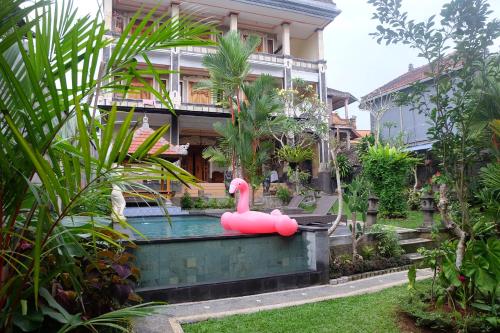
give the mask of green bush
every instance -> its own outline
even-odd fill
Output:
[[[417,160],[413,158],[406,152],[394,147],[384,146],[369,147],[367,153],[362,157],[363,172],[367,179],[371,180],[373,190],[379,198],[379,212],[381,216],[390,217],[402,217],[406,216],[407,207],[407,199],[405,195],[405,190],[411,169]]]
[[[375,247],[369,245],[365,245],[361,247],[360,252],[361,257],[362,255],[363,260],[368,260],[372,258],[376,254],[376,250]]]
[[[407,204],[409,209],[415,211],[420,209],[420,205],[421,191],[417,190],[415,190],[412,188],[413,189],[409,189],[407,193]]]
[[[403,255],[404,251],[399,242],[398,236],[396,232],[387,228],[377,225],[375,225],[370,231],[376,233],[377,244],[376,247],[376,251],[380,256],[388,258],[393,257],[397,258]]]
[[[217,199],[213,198],[209,199],[206,203],[206,208],[216,209],[219,208],[219,203]]]
[[[292,196],[290,191],[287,187],[281,186],[277,188],[276,195],[283,203],[284,204],[288,204],[290,201]]]
[[[207,203],[206,202],[203,198],[199,197],[194,200],[194,208],[199,209],[203,209],[207,207]]]
[[[193,208],[194,204],[193,200],[189,193],[187,192],[185,192],[181,198],[180,203],[182,209],[189,209]]]
[[[337,157],[337,162],[339,169],[340,177],[341,179],[345,179],[349,177],[352,173],[353,172],[353,168],[351,163],[348,158],[345,154],[339,154]],[[334,173],[333,169],[331,173]]]

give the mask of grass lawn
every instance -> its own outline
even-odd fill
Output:
[[[409,211],[407,218],[401,219],[395,219],[377,218],[377,223],[380,224],[393,226],[398,227],[414,229],[420,227],[423,222],[423,213],[420,211]],[[439,214],[434,214],[434,220],[436,223],[440,223],[441,219]]]
[[[238,315],[191,324],[184,325],[183,328],[186,333],[217,332],[281,333],[286,332],[295,333],[316,332],[338,332],[347,333],[351,332],[378,333],[403,332],[398,326],[397,309],[398,299],[407,292],[406,285],[386,289],[376,293],[349,297],[293,307],[261,312],[245,315]],[[417,288],[430,285],[430,281],[417,282]]]

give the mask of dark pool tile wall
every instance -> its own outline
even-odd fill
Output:
[[[322,226],[300,226],[301,231],[291,237],[282,237],[278,235],[241,235],[198,237],[175,239],[157,239],[149,241],[138,240],[138,248],[134,250],[137,265],[141,270],[141,280],[137,291],[147,301],[167,301],[173,303],[239,296],[329,283],[329,239],[327,233],[327,226]]]
[[[136,264],[141,271],[140,288],[171,288],[189,285],[203,284],[237,280],[248,280],[268,276],[282,275],[307,271],[313,271],[317,269],[316,251],[314,251],[316,240],[314,233],[302,232],[287,238],[274,235],[251,237],[216,239],[196,239],[180,242],[166,242],[143,243],[135,250]],[[260,287],[250,287],[250,289],[259,289]]]

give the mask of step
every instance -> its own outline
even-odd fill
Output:
[[[428,239],[419,237],[419,238],[404,239],[399,241],[399,244],[402,246],[406,253],[412,253],[417,252],[418,248],[424,247],[428,249],[433,248],[435,245],[433,240]]]
[[[397,230],[397,234],[399,239],[402,240],[406,240],[408,239],[419,238],[421,233],[415,230],[403,230],[399,229],[401,230]]]
[[[424,258],[424,256],[419,253],[407,253],[403,255],[403,257],[408,258],[412,264],[415,263],[417,263],[423,260]]]

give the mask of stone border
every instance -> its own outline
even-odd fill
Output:
[[[349,282],[371,277],[387,274],[392,273],[403,271],[410,269],[413,265],[412,264],[408,264],[408,265],[401,266],[374,271],[361,273],[356,274],[347,276],[343,276],[339,278],[333,279],[330,280],[330,285],[336,285]]]

